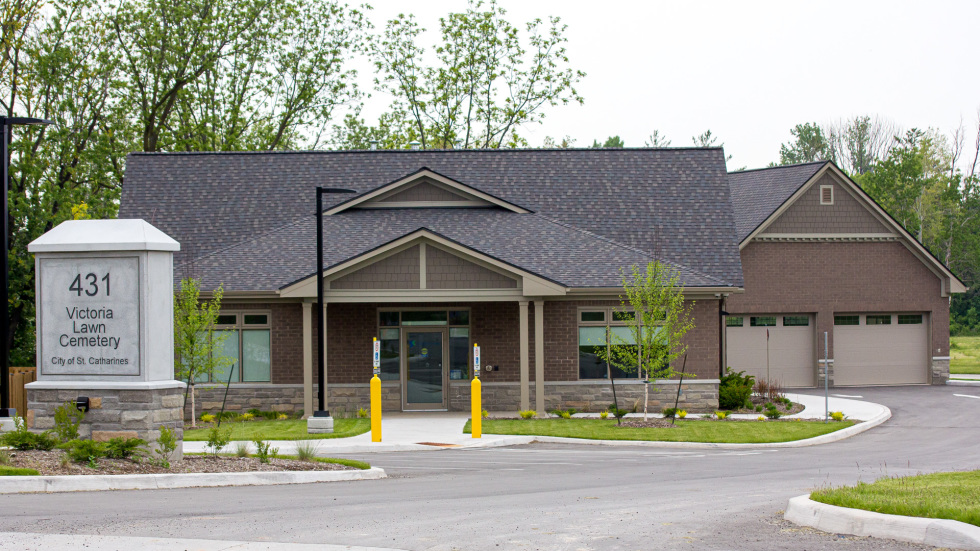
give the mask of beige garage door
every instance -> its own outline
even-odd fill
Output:
[[[813,320],[810,315],[730,315],[726,321],[727,365],[736,371],[744,371],[760,380],[767,379],[767,356],[769,379],[780,383],[785,387],[808,387],[814,385],[815,362]],[[767,348],[767,330],[768,334],[768,353]]]
[[[834,322],[834,385],[887,385],[928,383],[929,345],[927,316],[920,314],[836,314]]]

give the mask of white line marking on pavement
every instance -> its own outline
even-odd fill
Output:
[[[980,399],[980,396],[967,395],[959,394],[954,394],[954,396],[971,398],[978,399]]]
[[[846,398],[863,398],[863,396],[861,395],[854,395],[838,394],[834,394],[831,396]]]

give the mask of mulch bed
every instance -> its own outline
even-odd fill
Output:
[[[357,470],[353,467],[331,463],[315,462],[307,462],[296,460],[271,458],[267,464],[254,457],[245,458],[222,456],[191,456],[185,455],[182,461],[172,463],[169,469],[144,461],[136,461],[125,459],[99,459],[95,468],[82,464],[63,461],[64,452],[60,450],[44,451],[26,451],[8,450],[12,461],[10,466],[35,469],[42,475],[106,475],[131,474],[204,473],[252,472],[261,471],[310,471]]]
[[[625,428],[676,428],[676,425],[671,423],[670,419],[658,418],[651,418],[645,421],[641,419],[626,418],[616,427]]]

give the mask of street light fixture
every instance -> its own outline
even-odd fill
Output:
[[[16,125],[53,125],[53,121],[43,119],[22,117],[8,117],[0,116],[0,124],[3,134],[0,144],[0,155],[2,155],[2,180],[4,189],[3,196],[3,238],[2,263],[4,283],[2,297],[3,310],[2,314],[2,336],[0,336],[0,362],[3,366],[0,370],[0,418],[13,417],[17,412],[10,407],[9,360],[8,340],[9,336],[9,284],[8,269],[9,241],[9,219],[8,198],[10,186],[9,173],[9,146],[11,141],[12,127]]]
[[[317,299],[316,303],[317,313],[318,348],[318,393],[317,410],[311,414],[317,417],[329,417],[329,413],[326,407],[325,383],[326,379],[325,366],[325,339],[323,309],[324,286],[323,281],[323,233],[322,229],[323,209],[323,193],[357,193],[353,190],[337,188],[316,187],[316,231],[317,269],[316,273],[317,283]]]

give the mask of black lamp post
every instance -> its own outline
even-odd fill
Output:
[[[9,351],[8,347],[9,329],[9,279],[8,275],[9,233],[9,211],[8,207],[9,181],[9,147],[13,125],[52,125],[53,121],[43,119],[20,117],[8,117],[0,116],[0,124],[3,134],[0,147],[2,169],[3,195],[3,240],[2,261],[4,280],[2,299],[3,308],[2,333],[0,348],[0,363],[2,363],[2,371],[0,381],[0,417],[13,417],[16,413],[14,409],[10,408],[9,363]]]
[[[316,305],[317,309],[318,345],[318,409],[312,414],[317,417],[330,417],[326,409],[325,390],[325,341],[323,311],[323,297],[324,293],[323,282],[323,243],[322,220],[323,214],[322,199],[323,193],[357,193],[353,190],[333,188],[316,187],[316,233],[317,267],[316,275],[317,279],[317,298]]]

